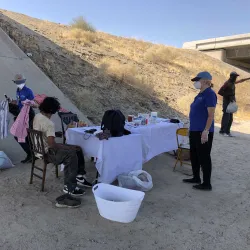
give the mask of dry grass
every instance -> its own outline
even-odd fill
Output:
[[[85,31],[91,32],[95,32],[96,31],[93,25],[92,25],[88,22],[85,20],[83,16],[79,16],[79,17],[74,18],[70,25],[72,29],[79,29]]]
[[[146,51],[144,56],[146,60],[156,64],[162,64],[173,63],[178,57],[178,53],[176,53],[178,50],[174,48],[165,46],[163,45],[154,45],[151,47]]]
[[[100,68],[103,72],[107,73],[112,76],[123,82],[126,82],[132,84],[137,81],[136,75],[138,74],[137,68],[134,65],[130,64],[123,64],[117,60],[113,59],[104,58],[101,62],[100,64]]]
[[[149,94],[151,94],[154,92],[154,88],[152,84],[150,84],[147,78],[139,73],[137,66],[130,63],[126,64],[120,62],[120,61],[113,59],[103,58],[105,59],[102,59],[100,64],[99,67],[103,72],[110,75],[119,81],[122,82],[132,85],[135,87],[143,90]]]
[[[79,44],[86,45],[97,42],[98,38],[98,37],[95,33],[87,31],[84,31],[80,29],[76,28],[73,29],[65,31],[62,35],[62,37],[67,39],[68,40],[74,40],[78,42]]]

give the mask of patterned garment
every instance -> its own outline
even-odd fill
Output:
[[[23,106],[18,116],[12,126],[10,130],[10,133],[16,137],[18,138],[18,142],[22,142],[24,143],[27,136],[27,130],[29,127],[29,116],[30,106],[34,104],[35,104],[34,101],[27,100],[23,102],[22,101]]]
[[[0,138],[3,139],[7,137],[8,133],[8,108],[9,110],[8,105],[8,101],[6,100],[2,101],[0,101]]]

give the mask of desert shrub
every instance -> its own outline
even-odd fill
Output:
[[[74,28],[76,29],[72,29],[65,32],[63,36],[67,39],[70,40],[75,40],[79,43],[82,44],[86,44],[95,43],[97,40],[97,34],[92,32],[86,31],[84,31],[80,29]]]
[[[92,25],[85,20],[83,16],[79,16],[79,17],[74,18],[71,23],[71,25],[70,25],[72,29],[77,29],[90,32],[95,32],[96,30]]]

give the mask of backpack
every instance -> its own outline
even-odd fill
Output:
[[[124,135],[125,117],[121,111],[119,110],[110,110],[106,111],[103,117],[101,125],[101,128],[103,131],[108,130],[110,131],[112,137],[119,137]]]

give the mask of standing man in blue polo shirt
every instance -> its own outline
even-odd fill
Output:
[[[192,79],[195,88],[201,91],[199,93],[195,98],[194,101],[191,105],[189,119],[190,117],[190,152],[193,175],[193,178],[189,179],[184,179],[183,182],[197,184],[193,186],[194,189],[203,190],[212,190],[211,181],[211,173],[212,169],[211,154],[212,145],[214,133],[214,116],[215,110],[217,103],[217,97],[215,93],[212,89],[212,82],[211,84],[212,77],[209,72],[200,72],[196,77]],[[201,185],[200,171],[201,167],[203,171],[203,182]]]
[[[29,100],[34,100],[34,95],[32,90],[26,86],[26,81],[25,77],[21,74],[16,74],[16,75],[13,81],[17,86],[16,95],[16,100],[12,101],[11,104],[13,105],[17,105],[17,111],[15,115],[14,113],[14,121],[21,110],[23,106],[22,102],[28,99]],[[29,146],[28,138],[26,138],[26,142],[24,143],[19,143],[27,155],[25,159],[22,161],[20,162],[25,163],[31,162],[32,158],[32,157]],[[29,127],[32,128],[33,121],[35,114],[34,110],[31,108],[30,107],[29,120]],[[16,136],[15,139],[17,140]]]

